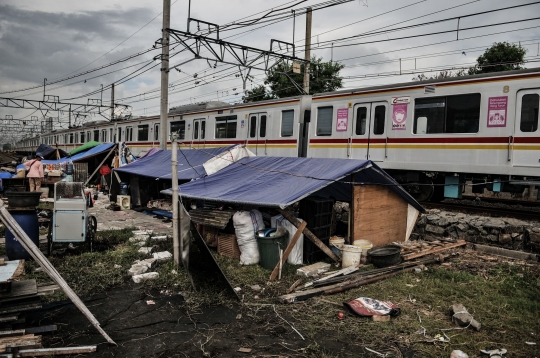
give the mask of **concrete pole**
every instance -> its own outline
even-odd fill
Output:
[[[305,60],[310,61],[311,34],[312,20],[312,7],[308,7],[306,14],[306,24],[305,47]],[[309,69],[309,63],[306,63],[304,69],[304,79],[303,83],[304,91],[309,95],[309,87],[310,87],[309,83],[310,79]]]
[[[168,88],[169,80],[168,76],[169,64],[169,34],[166,29],[170,28],[170,16],[171,0],[163,0],[163,17],[162,40],[161,45],[162,45],[161,68],[161,93],[160,116],[160,149],[165,150],[167,149],[167,142],[168,136],[167,136],[168,98]]]
[[[110,114],[111,121],[114,121],[114,111],[115,107],[114,102],[114,90],[115,92],[114,82],[111,86],[111,116]]]
[[[171,136],[172,147],[171,160],[172,173],[171,177],[172,181],[172,217],[173,239],[173,253],[175,265],[179,265],[180,260],[180,256],[179,223],[179,217],[178,176],[178,150],[177,133],[172,133]]]

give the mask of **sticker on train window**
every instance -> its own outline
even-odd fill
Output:
[[[348,108],[340,108],[342,109],[337,109],[336,131],[347,131],[348,127]]]
[[[392,123],[392,130],[405,130],[406,128],[407,110],[408,104],[406,103],[402,103],[398,104],[394,104],[393,106]]]
[[[489,97],[488,102],[488,120],[487,127],[506,127],[507,112],[508,98],[507,96],[500,96],[498,97]]]

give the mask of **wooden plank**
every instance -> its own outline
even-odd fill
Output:
[[[36,280],[32,279],[33,280],[16,281],[11,283],[11,291],[6,293],[0,293],[0,299],[24,296],[33,295],[37,294],[37,285]]]
[[[280,260],[281,264],[285,262],[292,251],[303,231],[306,227],[308,222],[304,221],[300,224],[300,225],[292,238],[289,243],[285,251],[282,256],[282,259],[277,261],[278,262],[275,267],[270,276],[271,281],[275,279],[278,273],[278,272],[280,265]]]
[[[407,228],[408,203],[385,187],[377,185],[353,186],[353,222],[351,226],[353,240],[365,239],[371,241],[374,247],[386,245],[395,242],[402,242],[406,240]]]
[[[338,263],[342,260],[334,254],[328,246],[327,246],[318,238],[306,227],[303,231],[304,235],[310,240],[328,256],[333,260]],[[301,223],[290,211],[284,210],[278,208],[277,210],[292,224],[297,228],[300,228]]]
[[[444,246],[426,250],[415,253],[408,254],[406,255],[402,255],[404,261],[405,260],[406,261],[411,260],[416,258],[433,254],[445,251],[454,248],[466,245],[466,241],[464,240],[460,240],[457,242],[452,244],[448,244]]]
[[[30,341],[41,342],[41,336],[36,336],[33,334],[29,334],[25,335],[9,337],[6,337],[0,338],[0,344],[5,344],[12,343],[20,341]]]
[[[25,330],[23,329],[19,329],[21,330],[0,331],[0,342],[3,337],[5,337],[22,336],[25,334]]]
[[[24,305],[18,305],[0,308],[0,314],[2,314],[15,313],[29,310],[42,308],[42,306],[41,302],[37,302],[33,303],[29,303]]]
[[[25,260],[20,260],[17,268],[14,273],[12,277],[12,280],[17,280],[20,276],[24,275],[25,271],[24,267],[25,263]]]
[[[98,346],[81,346],[79,347],[73,347],[51,348],[34,349],[22,350],[19,351],[19,356],[22,357],[48,356],[61,355],[79,354],[96,352]]]
[[[485,253],[491,255],[495,255],[525,261],[530,260],[536,262],[538,261],[539,255],[531,253],[524,252],[513,250],[505,249],[497,247],[490,246],[477,244],[474,244],[474,250]]]
[[[18,319],[18,315],[9,315],[7,316],[1,316],[0,319],[0,323],[7,323],[15,321],[19,320]]]
[[[42,286],[38,286],[37,291],[37,295],[41,296],[46,295],[50,295],[55,293],[62,289],[58,285],[54,284],[51,284],[53,285]]]
[[[57,325],[45,325],[47,326],[34,327],[30,328],[26,328],[25,331],[26,334],[36,334],[52,332],[57,330]]]

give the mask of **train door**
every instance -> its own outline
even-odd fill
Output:
[[[249,115],[248,128],[248,148],[251,148],[256,155],[267,155],[267,149],[266,145],[267,139],[267,113],[265,112],[263,113],[253,113]]]
[[[540,89],[532,89],[530,90],[518,91],[517,96],[516,116],[513,143],[513,166],[528,167],[540,167],[540,134],[539,125]],[[505,123],[506,119],[499,119]]]
[[[195,119],[193,122],[193,145],[197,147],[198,148],[204,148],[205,146],[206,124],[206,119]]]
[[[385,124],[386,120],[387,106],[387,102],[373,102],[369,103],[362,103],[354,105],[354,113],[351,137],[349,141],[350,150],[350,157],[354,159],[368,159],[374,161],[384,161],[385,157],[386,143]]]

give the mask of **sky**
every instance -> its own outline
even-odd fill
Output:
[[[311,53],[328,61],[337,61],[346,66],[341,72],[344,89],[411,81],[418,73],[435,74],[440,70],[474,66],[476,58],[495,42],[505,41],[520,44],[528,50],[526,68],[540,67],[540,23],[536,20],[526,20],[540,16],[540,4],[533,0],[353,0],[293,0],[191,0],[191,17],[222,26],[234,22],[258,19],[268,13],[290,15],[295,10],[294,32],[292,15],[276,23],[263,23],[267,17],[250,25],[220,30],[220,38],[237,44],[268,50],[272,38],[292,44],[294,35],[297,56],[303,56],[305,36],[305,7],[313,6]],[[62,102],[77,103],[100,100],[109,107],[111,97],[110,84],[115,83],[115,103],[129,105],[132,116],[158,115],[160,106],[160,45],[152,47],[161,36],[163,4],[159,1],[128,0],[88,1],[56,0],[0,0],[0,97],[7,98],[41,100],[43,96],[43,80],[47,78],[46,95],[55,96]],[[208,101],[240,102],[243,94],[243,84],[238,67],[194,58],[178,42],[171,39],[171,67],[192,60],[169,72],[169,107]],[[68,128],[68,113],[64,113],[0,107],[0,142],[31,134],[29,128],[39,128],[44,116],[53,118],[55,128]],[[171,0],[171,29],[186,31],[189,0]],[[248,90],[262,83],[265,76],[263,71],[253,70],[245,86]],[[72,118],[72,124],[79,125],[86,121],[107,120],[110,113]],[[529,3],[532,5],[471,16],[476,13]],[[445,19],[449,21],[403,29],[407,26]],[[198,31],[196,23],[191,22],[191,32]],[[288,49],[275,46],[273,50],[284,52]],[[339,4],[321,9],[321,4]]]

